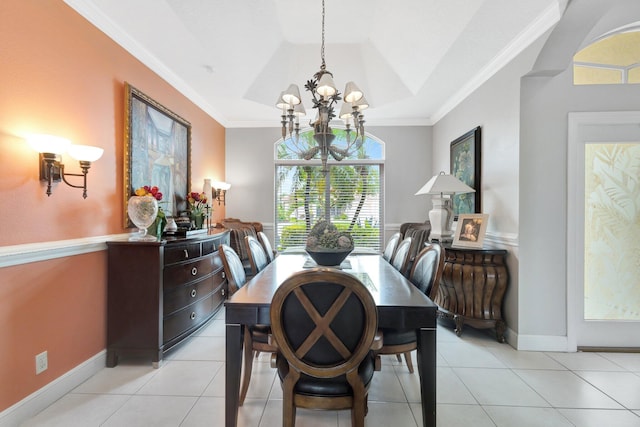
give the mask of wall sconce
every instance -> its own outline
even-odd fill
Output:
[[[215,182],[211,185],[213,185],[213,194],[215,199],[218,200],[218,204],[220,205],[221,203],[226,206],[226,191],[230,189],[231,185],[225,182]]]
[[[27,141],[31,147],[39,153],[39,159],[40,181],[47,181],[47,188],[46,193],[49,197],[52,193],[52,183],[63,181],[71,187],[83,189],[83,198],[87,198],[87,174],[92,162],[98,160],[102,155],[104,151],[102,148],[84,145],[72,145],[68,139],[56,136],[40,134],[28,136]],[[79,161],[82,173],[65,173],[63,164],[60,155],[67,151],[70,156]],[[83,177],[83,185],[74,185],[65,178],[69,176]]]

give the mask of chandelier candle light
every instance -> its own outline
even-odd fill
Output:
[[[361,112],[369,106],[361,91],[354,82],[347,82],[344,93],[344,102],[339,112],[339,118],[345,121],[347,141],[346,147],[340,147],[332,144],[335,137],[330,126],[331,120],[336,117],[336,110],[337,102],[343,99],[337,90],[333,81],[333,74],[326,69],[325,58],[325,1],[322,0],[322,24],[321,65],[320,70],[314,74],[313,79],[307,81],[304,88],[310,92],[313,98],[313,108],[318,110],[314,120],[308,124],[314,129],[314,138],[318,145],[302,151],[301,157],[308,161],[320,153],[323,174],[327,172],[327,161],[330,154],[337,162],[349,156],[364,143],[364,116]],[[286,90],[280,93],[276,105],[282,112],[281,118],[283,139],[289,138],[297,145],[300,131],[299,121],[302,116],[307,115],[302,103],[299,89],[296,84],[291,84]],[[351,140],[351,133],[355,129],[355,137]],[[350,128],[352,120],[354,129]]]
[[[453,219],[452,200],[451,196],[457,194],[475,192],[475,190],[453,176],[441,172],[429,180],[415,195],[420,195],[424,194],[431,195],[440,195],[432,198],[433,208],[429,213],[429,218],[431,229],[429,238],[431,241],[448,242],[453,241],[453,236],[452,225]]]

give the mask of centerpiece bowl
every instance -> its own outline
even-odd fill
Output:
[[[319,221],[312,229],[309,234],[305,250],[309,255],[318,265],[327,266],[339,266],[352,251],[354,247],[353,239],[349,233],[338,231],[336,226],[327,221]]]
[[[334,250],[326,249],[314,250],[307,248],[306,251],[309,255],[318,265],[325,266],[337,266],[341,264],[352,251],[354,249],[342,250]]]

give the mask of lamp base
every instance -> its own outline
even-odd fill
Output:
[[[453,212],[451,206],[451,199],[443,197],[435,197],[432,199],[433,203],[433,208],[429,213],[429,218],[431,226],[431,231],[428,240],[442,242],[453,242],[453,231],[451,230],[453,219]]]

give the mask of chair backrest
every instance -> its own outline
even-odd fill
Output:
[[[273,297],[270,309],[271,329],[280,353],[294,370],[318,378],[336,377],[355,370],[369,352],[377,329],[377,311],[375,302],[368,289],[354,276],[339,270],[327,268],[316,268],[295,273],[284,281],[278,288]]]
[[[407,237],[400,242],[391,261],[391,263],[395,269],[399,271],[404,275],[406,275],[408,266],[410,261],[410,251],[412,243],[412,237]]]
[[[268,258],[268,263],[272,262],[275,256],[272,246],[268,237],[264,232],[261,231],[257,233],[258,237],[259,240],[263,247]]]
[[[382,255],[386,261],[391,262],[391,261],[400,241],[401,237],[401,232],[396,232],[388,240]]]
[[[268,259],[263,247],[261,243],[253,236],[247,235],[244,239],[253,275],[254,275],[261,271],[268,263]]]
[[[232,295],[246,283],[246,276],[242,262],[240,258],[233,248],[225,244],[219,244],[218,252],[222,261],[228,283],[228,287],[229,295]]]
[[[416,257],[409,276],[409,280],[424,293],[431,298],[437,293],[444,266],[444,255],[445,249],[437,243],[432,243],[420,251]]]

